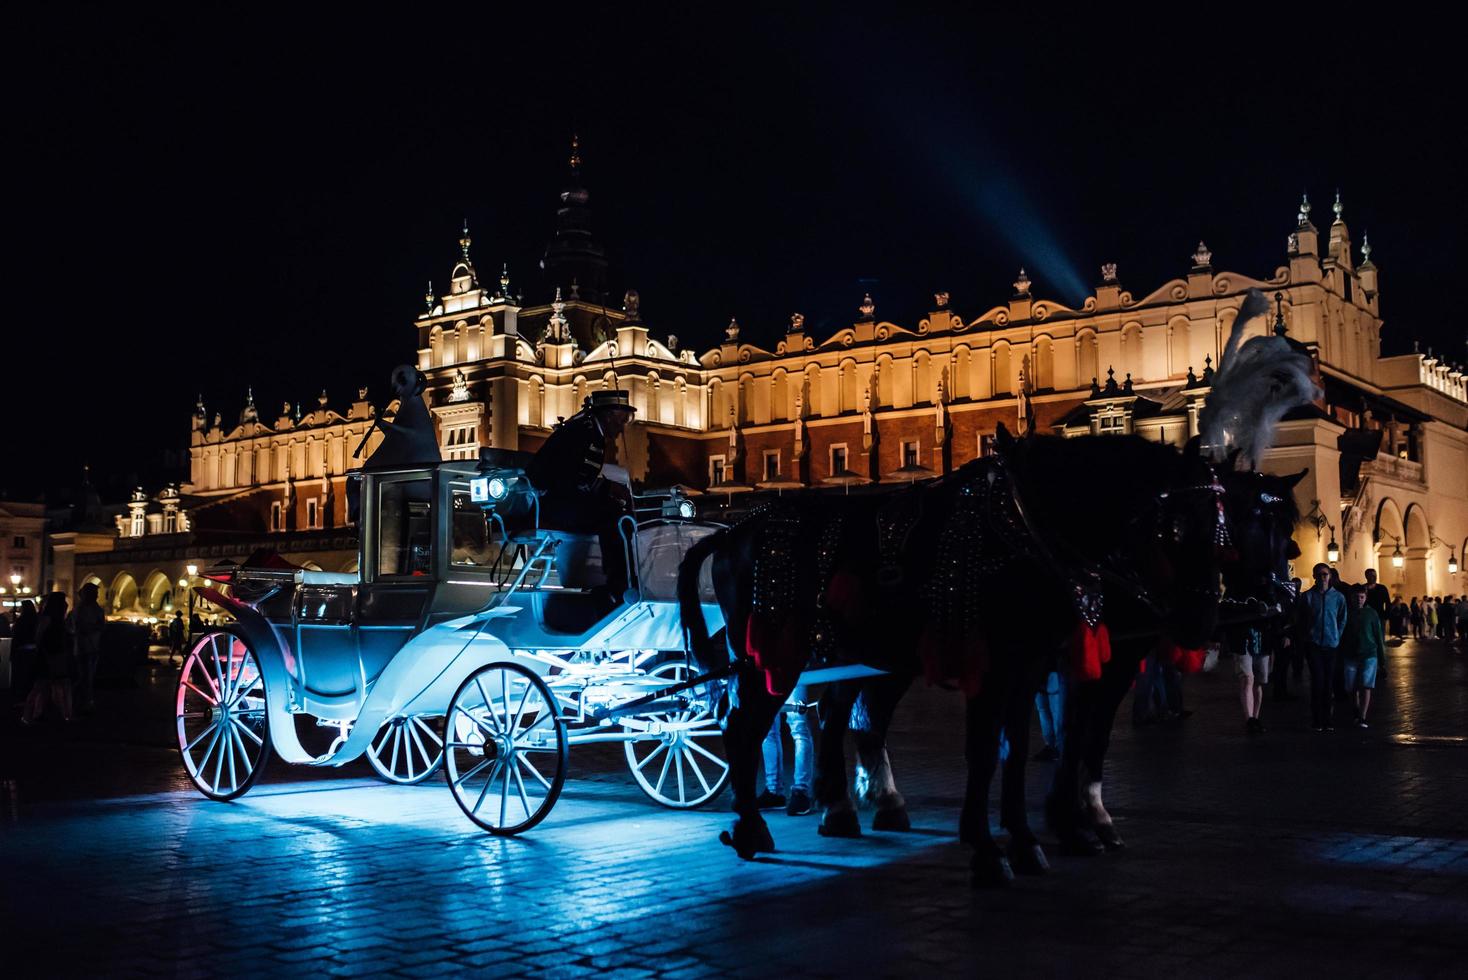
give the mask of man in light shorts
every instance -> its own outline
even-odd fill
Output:
[[[1263,691],[1269,680],[1272,663],[1272,657],[1264,645],[1262,630],[1255,628],[1247,628],[1240,631],[1233,640],[1235,669],[1239,681],[1241,702],[1246,716],[1245,731],[1252,735],[1263,734],[1266,730],[1259,717],[1263,701]]]

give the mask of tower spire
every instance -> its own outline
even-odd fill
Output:
[[[459,241],[463,260],[466,264],[469,263],[469,250],[472,243],[467,224],[467,216],[463,220],[462,232]]]
[[[571,153],[569,159],[569,164],[570,172],[573,177],[579,177],[582,163],[580,152],[579,134],[573,133],[571,144]]]

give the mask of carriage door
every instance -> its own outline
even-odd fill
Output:
[[[430,470],[376,475],[364,487],[364,544],[362,558],[363,579],[356,622],[359,649],[368,678],[372,677],[419,630],[436,583],[434,572],[434,480]]]

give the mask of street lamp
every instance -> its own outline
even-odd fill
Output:
[[[198,565],[194,563],[190,563],[186,565],[186,571],[189,581],[186,587],[188,587],[188,610],[189,616],[188,635],[191,642],[192,639],[192,631],[194,616],[194,607],[195,593],[191,586],[192,579],[196,577],[198,573]]]
[[[1330,536],[1326,549],[1327,563],[1334,564],[1340,559],[1340,550],[1335,537],[1334,527],[1320,510],[1319,501],[1315,500],[1312,504],[1311,512],[1304,516],[1304,520],[1314,525],[1317,531],[1317,540],[1321,537],[1324,529],[1329,529]]]

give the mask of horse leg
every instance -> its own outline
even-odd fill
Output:
[[[1071,856],[1095,856],[1102,852],[1103,846],[1085,830],[1084,809],[1080,788],[1082,761],[1094,736],[1092,720],[1101,699],[1101,681],[1072,681],[1068,682],[1063,712],[1063,734],[1060,747],[1060,756],[1046,803],[1047,825],[1058,841],[1061,853]],[[1103,670],[1103,676],[1117,664],[1114,658]]]
[[[844,742],[851,718],[854,703],[860,691],[860,685],[853,681],[839,681],[831,684],[820,701],[820,730],[818,741],[816,777],[814,786],[815,800],[824,809],[818,831],[823,837],[861,837],[860,824],[848,790],[848,785]]]
[[[1098,685],[1098,695],[1080,760],[1080,766],[1086,782],[1082,813],[1106,850],[1118,850],[1126,847],[1102,801],[1102,786],[1105,759],[1118,710],[1128,691],[1130,675],[1136,671],[1129,667],[1135,658],[1123,655],[1115,658],[1107,667],[1125,664],[1129,669],[1112,671],[1109,676],[1105,667]]]
[[[762,760],[761,745],[783,702],[782,698],[770,695],[765,687],[763,673],[747,663],[737,670],[734,686],[735,703],[730,711],[724,738],[734,796],[735,822],[730,830],[720,833],[721,842],[734,848],[739,857],[749,861],[759,852],[772,852],[775,848],[769,830],[758,808],[757,782]]]
[[[997,760],[999,742],[1001,697],[995,693],[997,679],[991,671],[979,694],[968,699],[966,706],[965,752],[968,765],[968,776],[960,823],[960,839],[973,846],[975,852],[971,863],[972,883],[975,887],[1007,886],[1013,879],[1013,869],[991,836],[988,815],[988,794]]]
[[[886,747],[888,731],[898,702],[911,684],[911,676],[897,674],[872,678],[862,683],[862,694],[851,722],[858,754],[858,800],[875,806],[872,830],[905,832],[912,828],[904,799],[896,788]]]
[[[1035,686],[1022,681],[1011,685],[1004,702],[1003,728],[1009,743],[1009,752],[1004,762],[1001,783],[1000,824],[1011,834],[1008,855],[1013,871],[1022,874],[1038,875],[1048,872],[1049,866],[1039,842],[1029,827],[1026,810],[1025,773],[1028,757],[1030,714]]]

